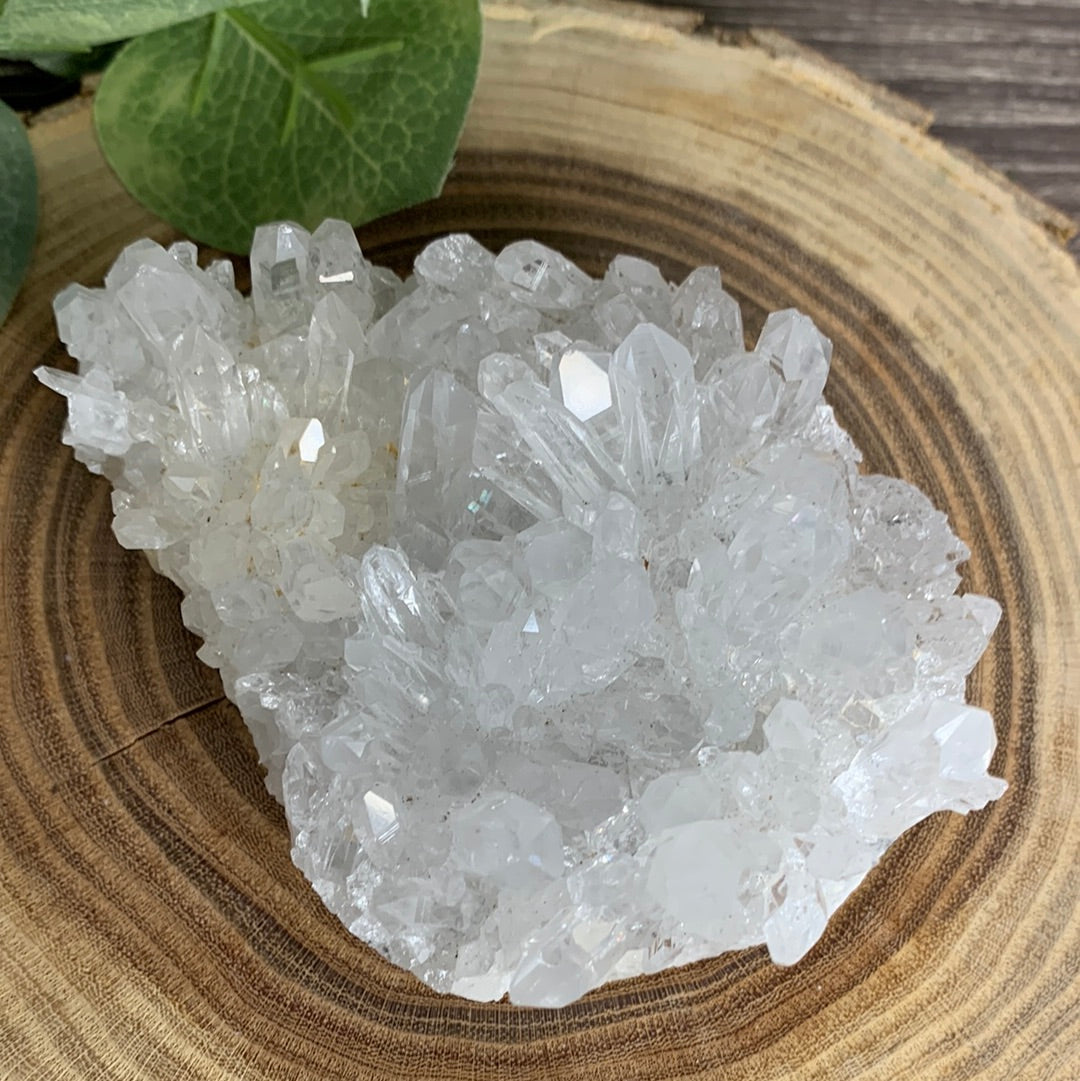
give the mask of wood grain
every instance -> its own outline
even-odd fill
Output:
[[[449,229],[470,229],[491,244],[531,234],[560,246],[594,273],[617,250],[650,255],[674,278],[698,263],[718,262],[756,329],[767,309],[798,304],[837,342],[829,396],[874,468],[924,486],[973,548],[965,585],[1000,599],[1006,617],[970,684],[970,697],[994,712],[1001,746],[993,766],[1012,786],[1002,800],[976,816],[937,815],[906,835],[835,918],[822,942],[794,969],[775,968],[760,948],[601,989],[564,1011],[532,1011],[435,995],[348,936],[291,865],[283,816],[263,788],[246,730],[180,624],[177,593],[111,538],[108,484],[85,473],[59,441],[64,404],[31,379],[36,363],[65,363],[51,320],[50,298],[67,280],[98,281],[123,244],[146,233],[166,241],[173,234],[131,201],[102,163],[84,106],[42,120],[32,132],[42,174],[42,235],[30,281],[0,336],[0,1070],[3,1078],[457,1079],[897,1079],[1074,1081],[1080,1056],[1078,730],[1080,620],[1077,488],[1080,440],[1080,270],[1063,250],[1056,216],[924,134],[912,109],[779,40],[721,44],[628,8],[580,9],[512,2],[490,4],[481,83],[456,168],[441,199],[362,229],[367,254],[403,269],[424,241]]]
[[[965,148],[1075,219],[1080,219],[1080,2],[1076,0],[836,0],[823,4],[794,0],[692,0],[681,5],[702,11],[710,24],[724,29],[775,28],[871,80],[879,82],[928,108],[937,119],[932,132],[952,145]],[[1070,250],[1080,256],[1080,240],[1073,240]]]

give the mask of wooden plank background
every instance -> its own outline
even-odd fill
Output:
[[[1080,0],[758,0],[749,3],[736,0],[657,0],[670,6],[693,7],[705,13],[709,22],[725,28],[770,27],[783,32],[853,70],[931,109],[936,117],[933,133],[951,144],[967,148],[1035,194],[1080,221]],[[1080,238],[1073,238],[1071,250],[1080,257]]]

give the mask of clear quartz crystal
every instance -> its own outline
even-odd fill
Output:
[[[819,939],[828,919],[898,835],[935,810],[973,811],[1002,794],[1005,782],[987,773],[996,742],[991,716],[964,701],[965,685],[1001,614],[993,599],[956,593],[966,548],[923,494],[901,480],[858,472],[859,453],[822,400],[833,348],[808,317],[790,309],[770,315],[753,350],[747,352],[739,309],[714,267],[697,268],[677,287],[643,259],[619,255],[598,282],[538,241],[518,240],[496,255],[461,233],[427,246],[409,283],[366,261],[348,224],[329,220],[311,234],[289,222],[260,227],[252,245],[252,297],[235,292],[231,263],[200,270],[193,245],[140,242],[123,251],[100,290],[71,285],[56,298],[57,326],[79,370],[38,369],[39,379],[69,400],[64,439],[87,466],[111,480],[117,540],[144,551],[186,593],[181,612],[242,712],[291,827],[294,859],[326,903],[354,933],[437,989],[471,997],[559,1007],[604,982],[763,942],[778,964],[795,964]]]
[[[251,255],[252,298],[262,340],[269,340],[282,331],[303,322],[310,307],[313,294],[311,275],[311,235],[301,227],[291,223],[279,223],[260,227],[255,233]]]

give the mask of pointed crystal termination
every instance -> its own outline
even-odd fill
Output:
[[[742,352],[745,348],[741,311],[735,299],[722,288],[720,271],[714,267],[702,267],[693,271],[675,291],[672,301],[672,313],[676,335],[685,343],[695,359],[697,375],[701,378],[717,360]]]
[[[552,249],[522,240],[494,254],[463,233],[436,240],[420,254],[408,283],[366,261],[348,224],[328,220],[311,235],[287,222],[258,229],[252,253],[252,298],[238,294],[228,262],[200,269],[194,245],[139,242],[121,254],[100,290],[71,286],[56,298],[57,326],[79,372],[38,369],[39,379],[68,400],[65,443],[113,484],[114,533],[185,590],[180,612],[243,714],[291,828],[293,857],[325,903],[352,932],[441,991],[557,1008],[601,983],[764,942],[777,964],[796,964],[818,941],[828,920],[900,833],[936,810],[970,813],[1001,795],[1006,783],[988,772],[997,741],[991,716],[965,701],[965,683],[1002,614],[992,598],[956,594],[967,549],[927,498],[902,480],[859,473],[859,453],[822,398],[833,347],[805,314],[773,313],[748,352],[738,308],[714,267],[698,268],[676,287],[644,259],[618,255],[597,282]]]
[[[328,219],[317,228],[310,238],[309,261],[312,291],[316,299],[334,294],[358,322],[364,324],[371,322],[376,311],[375,289],[371,269],[363,256],[353,228],[344,221]]]
[[[674,479],[685,480],[691,466],[700,454],[698,406],[695,395],[693,361],[685,346],[657,326],[644,324],[634,330],[616,350],[611,363],[611,379],[624,438],[622,464],[628,475],[645,484]]]
[[[469,506],[482,484],[473,472],[472,457],[477,411],[476,397],[445,371],[434,371],[419,382],[406,403],[399,450],[397,491],[398,497],[398,539],[412,559],[433,568],[444,565],[452,543],[461,534]]]
[[[81,378],[56,369],[41,367],[34,372],[42,383],[68,398],[68,416],[66,441],[77,447],[88,446],[102,456],[121,457],[132,447],[133,439],[130,429],[130,407],[123,392],[115,391],[112,379],[102,369],[93,369]]]
[[[793,309],[772,313],[766,321],[758,340],[756,352],[771,358],[781,373],[790,392],[784,411],[788,420],[804,422],[819,401],[827,379],[832,352],[832,343],[820,333],[809,318]]]
[[[579,308],[594,289],[594,284],[588,276],[562,255],[534,241],[520,241],[506,247],[494,261],[494,269],[497,276],[508,285],[511,295],[517,300],[531,305],[540,311],[564,311]]]
[[[346,424],[349,404],[348,400],[355,366],[367,357],[366,339],[362,321],[338,293],[331,292],[318,300],[313,311],[308,338],[308,368],[304,378],[304,400],[306,413],[325,418],[331,431],[341,430]],[[361,310],[367,310],[368,305],[361,305]]]
[[[279,223],[259,227],[255,232],[251,254],[252,297],[263,340],[269,340],[283,331],[308,321],[314,297],[311,278],[311,235],[303,228],[293,223]]]
[[[193,438],[193,446],[202,457],[225,459],[240,455],[250,442],[251,434],[248,402],[241,373],[227,348],[212,338],[199,326],[182,333],[174,343],[171,359],[172,373],[178,409]]]
[[[492,253],[467,234],[454,234],[429,244],[416,259],[415,270],[417,277],[433,286],[444,288],[452,292],[476,296],[491,286],[495,259]]]

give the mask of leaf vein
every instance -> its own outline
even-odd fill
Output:
[[[290,101],[284,122],[281,140],[284,145],[297,123],[298,102],[294,104],[294,97],[304,93],[342,134],[350,148],[363,158],[372,169],[378,171],[378,164],[356,140],[352,132],[353,118],[347,99],[321,77],[321,70],[334,70],[341,66],[354,63],[367,51],[373,57],[398,51],[403,44],[399,41],[382,42],[317,59],[313,63],[307,61],[286,42],[261,24],[247,12],[230,8],[222,13],[231,22],[250,45],[267,57],[285,79],[290,81]]]
[[[191,106],[192,115],[197,114],[207,95],[212,75],[220,59],[225,26],[225,22],[220,11],[212,15],[212,24],[209,43],[198,72],[195,83]]]

